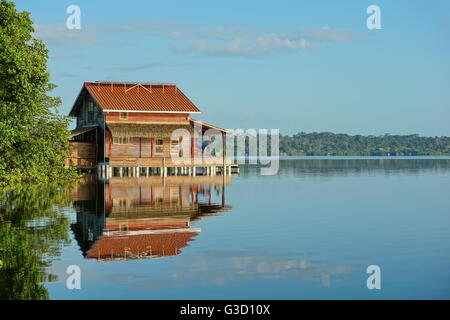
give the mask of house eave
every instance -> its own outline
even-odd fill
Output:
[[[101,109],[105,112],[118,112],[137,113],[161,113],[180,114],[201,114],[201,111],[196,112],[188,111],[159,111],[141,110],[117,110],[105,109]]]

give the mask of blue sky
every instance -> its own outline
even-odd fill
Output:
[[[377,0],[317,1],[150,1],[18,0],[17,9],[29,11],[36,25],[36,36],[44,40],[50,51],[49,66],[52,82],[59,86],[53,93],[63,98],[62,112],[68,112],[84,81],[105,80],[175,82],[204,113],[196,118],[227,128],[279,128],[282,133],[325,131],[354,134],[418,134],[430,136],[450,135],[450,1],[381,1]],[[381,30],[368,30],[366,26],[366,8],[373,3],[381,8]],[[66,7],[75,4],[81,8],[81,30],[68,30],[65,26],[67,18]]]

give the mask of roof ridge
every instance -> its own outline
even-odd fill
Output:
[[[152,86],[177,86],[177,84],[175,83],[154,82],[150,82],[130,81],[114,81],[98,80],[94,82],[84,82],[84,84],[101,85],[129,85],[133,85]]]

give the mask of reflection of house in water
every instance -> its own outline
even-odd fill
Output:
[[[215,215],[230,209],[225,203],[225,185],[231,184],[231,177],[217,176],[205,176],[201,177],[178,177],[112,178],[106,184],[92,180],[79,185],[74,193],[74,206],[77,212],[77,222],[71,226],[77,241],[85,257],[101,260],[148,258],[176,255],[180,253],[182,248],[187,246],[201,230],[191,227],[191,222],[209,215]]]

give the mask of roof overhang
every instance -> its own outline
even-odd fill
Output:
[[[189,119],[193,125],[197,124],[208,129],[213,129],[217,130],[226,134],[231,133],[229,130],[212,125],[204,122],[192,119]]]
[[[183,129],[187,130],[191,134],[193,134],[193,129],[192,125],[188,122],[184,122],[175,124],[165,124],[161,123],[157,124],[153,123],[142,124],[113,122],[107,122],[107,126],[111,133],[113,137],[132,137],[151,138],[153,137],[158,138],[162,138],[171,137],[173,132],[177,129]]]
[[[93,126],[91,127],[86,127],[79,129],[72,130],[71,133],[70,138],[72,138],[79,135],[92,131],[97,129],[98,126]]]
[[[80,105],[81,103],[82,105],[82,94],[84,89],[85,91],[85,86],[83,85],[78,94],[75,100],[69,113],[69,116],[74,117],[78,116],[77,115],[77,112]]]

